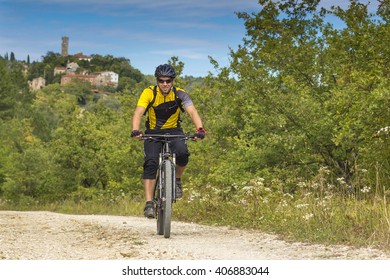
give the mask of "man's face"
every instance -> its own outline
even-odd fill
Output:
[[[159,77],[158,79],[157,77],[157,82],[160,89],[163,94],[168,94],[170,91],[172,87],[173,83],[173,79],[169,77]]]

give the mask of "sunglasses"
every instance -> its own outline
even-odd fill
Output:
[[[162,80],[164,79],[158,79],[158,83],[162,84],[167,83],[168,84],[172,82],[172,79]]]

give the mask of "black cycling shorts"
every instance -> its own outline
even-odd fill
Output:
[[[159,154],[161,150],[163,143],[158,141],[150,140],[144,140],[144,159],[145,159],[143,167],[143,179],[155,179],[158,167],[159,161]],[[172,139],[170,144],[171,149],[176,155],[176,164],[183,167],[187,165],[189,161],[189,156],[190,154],[185,140],[181,139]],[[177,129],[171,130],[170,128],[169,133],[172,134],[183,134],[182,129]],[[162,134],[167,132],[165,131],[161,131],[157,132],[153,131],[146,131],[146,134]]]

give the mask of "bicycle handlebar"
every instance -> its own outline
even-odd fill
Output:
[[[195,140],[196,137],[194,136],[179,134],[145,134],[140,137],[141,140],[155,139],[154,140],[158,139],[159,140],[166,139],[179,138],[185,140]]]

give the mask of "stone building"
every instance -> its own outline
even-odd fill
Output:
[[[72,74],[67,74],[61,77],[61,85],[63,85],[67,84],[72,81],[74,81],[76,80],[89,82],[91,85],[95,85],[96,75],[90,75]]]
[[[110,85],[116,87],[118,86],[119,79],[119,75],[116,73],[112,71],[104,71],[95,73],[97,75],[96,80],[96,85]]]
[[[33,81],[28,81],[29,86],[31,90],[36,91],[41,89],[46,86],[46,81],[43,77],[39,77],[32,80]]]
[[[99,87],[102,86],[111,86],[116,88],[118,86],[119,76],[117,73],[110,71],[102,71],[104,72],[99,72],[92,74],[69,74],[67,71],[67,74],[61,77],[61,84],[64,85],[72,81],[77,80],[89,82],[91,85]]]
[[[77,70],[79,67],[79,65],[75,62],[71,62],[67,64],[66,69],[66,73],[69,74],[75,74]]]
[[[81,52],[79,53],[77,53],[73,55],[73,57],[79,60],[91,61],[92,60],[92,56],[85,55]]]
[[[54,70],[54,75],[65,74],[66,72],[66,67],[55,67]]]

